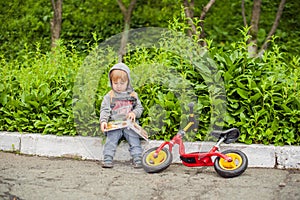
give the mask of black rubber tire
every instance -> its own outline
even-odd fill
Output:
[[[247,169],[248,165],[248,159],[247,157],[242,151],[238,150],[226,150],[221,154],[232,154],[240,158],[240,162],[237,164],[236,168],[232,169],[224,167],[220,162],[221,158],[219,157],[216,158],[214,162],[214,167],[216,172],[222,177],[227,178],[231,178],[236,177],[240,175]],[[234,159],[233,163],[235,161]]]
[[[156,151],[158,147],[148,149],[146,152],[144,152],[142,159],[142,165],[144,169],[147,173],[157,173],[162,171],[168,168],[172,162],[172,155],[168,148],[164,148],[161,150],[158,158],[151,158],[152,154]],[[155,160],[155,163],[151,163],[150,160],[150,158]],[[157,160],[158,159],[160,160]]]

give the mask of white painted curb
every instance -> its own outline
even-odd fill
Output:
[[[54,157],[68,157],[93,160],[102,160],[102,152],[104,143],[103,139],[98,137],[68,136],[40,135],[42,134],[22,134],[15,132],[0,132],[0,151],[11,151],[23,154]],[[274,168],[287,169],[300,169],[300,146],[284,146],[262,145],[248,145],[236,143],[234,144],[223,144],[221,147],[221,151],[228,149],[238,149],[242,151],[247,155],[249,162],[248,166],[251,167]],[[192,152],[207,151],[216,143],[212,142],[185,142],[185,152],[187,153]],[[122,142],[118,147],[114,160],[125,161],[131,159],[128,150],[128,145],[126,142]],[[150,142],[143,141],[142,145],[144,149],[148,149],[152,147],[158,146],[164,141],[148,141]],[[173,149],[173,163],[181,163],[179,156],[177,144]]]

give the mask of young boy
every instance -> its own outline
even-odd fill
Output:
[[[112,89],[109,93],[104,96],[101,106],[100,111],[100,124],[102,132],[104,132],[106,136],[106,142],[104,146],[103,154],[104,158],[102,167],[107,168],[113,168],[113,159],[119,141],[123,135],[129,144],[129,151],[133,159],[133,166],[136,168],[141,168],[141,158],[142,150],[140,140],[140,136],[136,134],[136,133],[129,129],[122,129],[107,131],[108,126],[108,122],[113,121],[124,121],[128,119],[134,121],[141,117],[144,108],[143,107],[139,99],[137,93],[133,89],[130,82],[130,71],[128,67],[123,63],[118,63],[111,68],[109,72],[110,86],[111,84]]]

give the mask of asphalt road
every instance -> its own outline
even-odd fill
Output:
[[[0,151],[0,199],[7,200],[11,199],[34,200],[54,200],[58,199],[71,200],[83,199],[94,200],[112,200],[116,199],[129,200],[171,200],[175,199],[182,200],[214,200],[218,199],[269,200],[300,200],[300,170],[290,170],[259,168],[249,168],[240,176],[235,178],[227,179],[218,176],[213,167],[203,168],[189,168],[179,164],[173,164],[163,172],[155,174],[146,174],[143,169],[134,169],[129,162],[116,162],[113,169],[102,169],[98,161],[79,160],[60,158],[53,158],[19,155]]]

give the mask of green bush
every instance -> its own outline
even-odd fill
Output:
[[[280,145],[287,144],[299,144],[299,135],[300,105],[299,96],[300,98],[299,87],[299,57],[295,57],[289,62],[273,40],[273,49],[266,51],[262,58],[249,58],[245,50],[247,46],[245,42],[235,44],[233,43],[231,49],[226,52],[215,50],[214,56],[218,62],[220,67],[223,71],[223,75],[226,87],[228,103],[228,115],[227,120],[228,126],[235,126],[240,128],[242,134],[240,140],[241,142],[249,144],[253,143],[272,144]]]
[[[182,30],[186,30],[182,23],[176,20],[170,25],[171,36],[159,41],[157,46],[149,48],[128,48],[129,52],[124,59],[132,71],[133,83],[145,109],[140,123],[150,134],[152,139],[161,139],[168,140],[187,122],[188,104],[191,100],[196,103],[195,111],[199,124],[199,130],[195,135],[189,134],[186,138],[192,141],[209,139],[207,134],[211,129],[237,127],[241,132],[240,142],[249,144],[253,143],[282,145],[286,144],[299,145],[300,141],[299,133],[300,127],[299,77],[300,77],[299,67],[300,57],[289,59],[280,50],[274,41],[270,50],[265,52],[262,58],[249,58],[247,50],[246,38],[230,45],[225,49],[209,46],[207,51],[197,47],[197,43],[185,37]],[[25,52],[23,57],[8,61],[2,55],[0,74],[1,78],[0,87],[0,130],[62,135],[79,135],[102,136],[99,130],[99,110],[103,95],[109,90],[107,73],[109,69],[117,60],[116,52],[110,49],[102,49],[91,47],[88,58],[81,57],[82,54],[70,46],[59,45],[54,51],[43,54],[38,47],[35,52],[29,51]],[[247,29],[240,32],[245,35]]]
[[[27,52],[27,57],[8,62],[2,57],[1,62],[2,67],[0,72],[1,76],[0,91],[1,91],[0,102],[0,129],[10,131],[28,132],[48,134],[65,135],[75,135],[76,133],[73,127],[72,102],[72,88],[77,70],[81,63],[81,59],[74,53],[68,51],[63,47],[59,46],[55,51],[45,54],[40,53],[39,49],[34,52]]]

